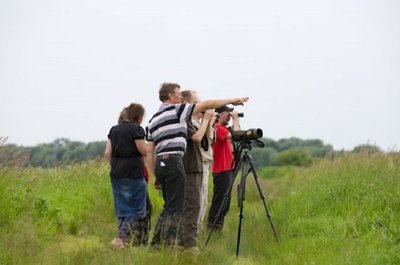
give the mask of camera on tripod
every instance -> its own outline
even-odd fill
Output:
[[[242,130],[234,131],[230,134],[232,134],[232,140],[237,141],[245,141],[258,140],[258,139],[263,137],[263,133],[262,129],[258,128],[252,128],[254,129]]]
[[[279,244],[279,239],[268,208],[265,195],[262,190],[261,185],[258,180],[258,176],[256,170],[252,157],[249,153],[252,147],[252,141],[256,143],[258,147],[265,147],[264,143],[260,139],[263,135],[263,131],[259,128],[254,128],[246,130],[231,131],[234,149],[234,161],[232,161],[233,173],[233,178],[230,179],[229,187],[224,195],[222,203],[215,218],[205,244],[207,246],[209,240],[218,220],[225,209],[226,205],[230,203],[230,196],[236,176],[241,172],[240,184],[238,186],[238,205],[240,209],[239,220],[238,234],[237,238],[236,255],[238,258],[241,236],[241,226],[244,215],[243,214],[245,195],[246,178],[251,172],[253,176],[268,219],[276,240]]]

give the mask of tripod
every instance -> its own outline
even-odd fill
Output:
[[[245,199],[245,195],[246,179],[249,173],[252,172],[259,194],[263,202],[264,208],[274,234],[276,240],[279,244],[279,240],[274,226],[269,211],[266,201],[266,197],[264,195],[259,182],[257,173],[254,166],[253,160],[250,154],[248,153],[251,149],[251,142],[247,141],[239,142],[240,148],[236,153],[235,160],[238,160],[240,158],[238,163],[236,165],[228,190],[225,194],[222,204],[218,211],[216,218],[214,220],[213,224],[206,241],[206,247],[211,237],[212,232],[214,231],[215,225],[227,203],[229,199],[235,179],[241,169],[241,176],[240,183],[238,186],[238,205],[240,209],[236,252],[237,257],[239,253],[241,234],[241,230],[242,220],[244,216],[243,213],[243,202]],[[261,141],[257,144],[259,144],[264,145]],[[241,155],[243,150],[245,152]]]

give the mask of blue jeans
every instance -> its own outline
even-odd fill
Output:
[[[184,194],[185,176],[185,172],[181,156],[177,155],[171,155],[165,159],[157,157],[155,167],[155,174],[158,182],[161,186],[164,202],[164,206],[156,225],[153,238],[151,243],[154,247],[164,242],[167,245],[173,245],[175,242],[177,234],[177,230],[183,209]]]
[[[130,241],[132,235],[132,231],[136,225],[139,220],[145,218],[146,214],[146,192],[147,194],[145,178],[143,177],[141,178],[111,178],[111,182],[114,201],[115,213],[118,218],[119,223],[118,226],[119,230],[118,235],[122,240],[126,241]]]

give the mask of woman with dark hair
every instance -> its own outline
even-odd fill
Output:
[[[111,167],[110,176],[115,209],[115,213],[118,219],[118,235],[111,243],[112,247],[122,248],[126,247],[130,244],[146,244],[148,236],[148,226],[145,232],[143,224],[147,221],[146,200],[148,200],[145,173],[145,167],[143,157],[146,153],[145,130],[140,126],[144,118],[145,110],[142,104],[132,103],[121,111],[118,121],[118,125],[113,126],[109,131],[107,144],[106,142],[105,156],[110,162]]]

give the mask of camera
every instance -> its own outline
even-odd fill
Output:
[[[256,140],[262,137],[263,136],[263,132],[262,129],[258,128],[252,128],[254,129],[242,130],[234,131],[230,134],[232,134],[232,140],[237,141],[245,141]]]

